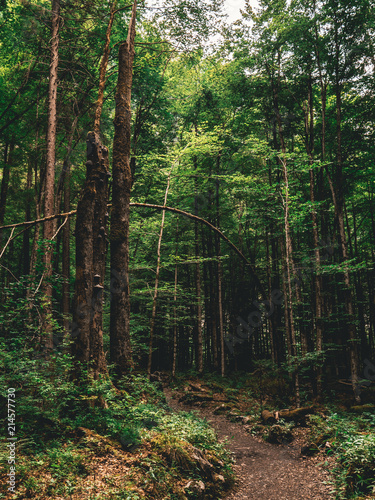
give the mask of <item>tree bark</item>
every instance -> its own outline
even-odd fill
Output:
[[[23,262],[22,269],[22,275],[28,275],[30,271],[30,239],[29,230],[26,230],[23,235],[23,239],[22,262]],[[33,171],[31,159],[30,159],[28,164],[27,183],[27,191],[25,213],[25,219],[26,221],[30,220],[31,216],[32,194],[31,196]]]
[[[96,105],[94,127],[94,131],[99,134],[102,110],[104,99],[104,94],[106,79],[106,74],[110,52],[110,40],[112,28],[116,12],[117,0],[113,0],[110,11],[110,16],[107,28],[106,35],[105,44],[101,61],[100,65],[99,82],[98,97]]]
[[[108,194],[108,179],[109,165],[108,150],[101,143],[97,133],[89,132],[87,140],[87,160],[86,165],[87,171],[85,184],[82,197],[78,204],[75,234],[76,238],[76,270],[75,293],[73,308],[73,323],[74,327],[72,334],[75,340],[73,351],[77,363],[76,372],[78,376],[83,368],[88,370],[97,380],[100,374],[106,374],[106,362],[103,347],[102,316],[102,294],[104,286],[105,268],[107,208]]]
[[[195,248],[196,264],[195,268],[196,288],[197,311],[196,338],[196,352],[197,370],[200,375],[203,371],[203,348],[202,325],[202,305],[201,280],[200,257],[199,238],[198,223],[195,221],[194,235],[195,233]],[[194,179],[195,193],[195,203],[194,212],[197,217],[199,215],[197,183],[197,175]],[[198,167],[197,158],[194,156],[194,167],[196,171]],[[198,136],[198,128],[195,124],[195,135]]]
[[[287,299],[286,304],[288,313],[290,336],[293,357],[297,357],[297,347],[294,320],[292,281],[292,273],[294,269],[293,257],[292,240],[289,218],[290,203],[289,186],[289,180],[286,156],[286,148],[279,107],[278,94],[278,90],[280,86],[280,73],[279,73],[277,86],[274,81],[274,75],[271,76],[272,84],[274,106],[278,128],[279,138],[281,146],[282,157],[280,159],[285,189],[284,208],[285,253],[286,275],[285,277],[287,285]],[[298,367],[295,367],[294,373],[295,391],[296,403],[298,407],[300,403],[299,388],[299,380]],[[278,63],[280,67],[280,53],[278,53],[279,61]]]
[[[359,370],[358,351],[356,335],[356,329],[354,317],[354,311],[352,291],[348,267],[346,263],[349,259],[348,255],[344,216],[344,190],[343,167],[342,142],[341,124],[342,118],[342,109],[341,88],[339,62],[340,60],[340,47],[338,37],[338,22],[335,18],[335,52],[336,66],[335,71],[336,83],[336,109],[337,137],[336,184],[337,188],[336,203],[335,207],[339,228],[339,234],[342,257],[344,265],[345,302],[348,319],[347,324],[349,335],[349,343],[350,357],[351,377],[354,396],[357,403],[361,402],[358,388],[358,374]]]
[[[269,240],[270,236],[269,234],[269,230],[266,226],[266,236],[265,240],[266,250],[266,262],[267,276],[269,295],[269,304],[271,304],[272,294],[272,260],[270,254],[269,247],[270,245]],[[273,363],[277,363],[277,355],[274,336],[274,327],[273,314],[271,314],[268,321],[269,329],[269,336],[270,350],[271,358]]]
[[[315,271],[314,284],[315,306],[316,347],[317,353],[321,355],[323,347],[323,340],[322,317],[323,312],[322,293],[322,285],[320,273],[320,260],[319,239],[317,217],[316,210],[314,206],[315,200],[315,187],[313,166],[314,162],[314,121],[313,102],[312,77],[310,73],[308,88],[308,109],[306,109],[305,126],[306,138],[305,143],[310,165],[309,175],[310,183],[310,199],[312,206],[311,213],[314,247]],[[322,369],[318,363],[317,374],[317,394],[319,398],[322,396]],[[323,129],[323,136],[322,145],[325,145],[325,129]],[[324,120],[325,118],[325,109],[324,111]],[[325,151],[325,146],[322,147]]]
[[[110,50],[110,38],[117,4],[115,0],[111,4],[110,17],[106,33],[106,39],[100,66],[98,96],[95,112],[94,131],[89,133],[87,139],[87,168],[86,181],[82,198],[77,208],[76,237],[76,287],[73,314],[73,318],[76,330],[75,352],[77,361],[87,363],[94,380],[107,373],[106,359],[103,348],[103,297],[107,246],[108,198],[109,160],[107,148],[102,145],[99,134],[106,79],[106,74]],[[67,243],[67,254],[64,258],[65,264],[64,268],[67,281],[69,277],[69,252]],[[69,207],[69,188],[66,186],[64,203]],[[76,117],[70,138],[68,155],[66,160],[69,161],[71,142],[76,123]],[[69,305],[69,287],[64,295],[65,307]]]
[[[6,207],[10,176],[10,166],[12,158],[12,154],[14,149],[14,145],[6,143],[4,153],[4,163],[2,180],[1,184],[0,201],[0,225],[3,225],[6,211]],[[0,231],[0,251],[2,247],[2,231]]]
[[[70,321],[69,322],[70,304],[70,221],[69,217],[63,229],[62,268],[63,283],[62,292],[62,309],[64,329],[68,334]],[[65,213],[69,212],[70,208],[70,163],[68,159],[64,190],[64,198],[63,205]]]
[[[131,132],[131,95],[133,71],[136,12],[137,4],[134,0],[127,41],[120,46],[119,53],[119,64],[117,90],[115,99],[116,103],[115,119],[114,121],[115,131],[113,147],[113,203],[111,219],[110,245],[111,251],[111,297],[110,320],[110,348],[111,362],[115,363],[117,376],[122,376],[133,366],[130,336],[129,262],[129,224],[130,198],[132,179],[130,164]]]
[[[222,270],[220,240],[218,242],[218,250],[219,248],[218,255],[218,297],[219,319],[219,327],[220,349],[220,356],[221,376],[224,377],[225,375],[225,356],[224,333],[224,325],[222,301],[222,279],[223,275]]]
[[[172,377],[175,377],[176,373],[177,348],[177,295],[178,273],[178,266],[176,261],[175,267],[174,284],[174,291],[173,304],[174,302],[173,311],[173,348],[172,369]],[[178,242],[178,224],[177,222],[176,241],[176,250],[175,255],[177,258]]]
[[[221,376],[224,377],[225,375],[225,356],[224,333],[224,321],[223,312],[222,289],[222,283],[223,275],[221,257],[221,246],[220,239],[217,239],[217,246],[218,268],[218,300],[219,322],[219,329],[220,351],[220,360]],[[216,180],[216,211],[217,225],[219,228],[220,222],[220,199],[219,182],[220,181]],[[217,159],[217,174],[220,175],[220,154]]]
[[[44,192],[44,216],[47,217],[54,213],[54,197],[56,141],[57,119],[57,98],[58,76],[59,48],[60,3],[60,0],[52,0],[52,19],[51,42],[50,58],[49,81],[48,106],[47,142],[46,157],[45,187]],[[52,261],[53,249],[49,242],[53,237],[55,225],[54,220],[44,222],[43,231],[43,237],[45,244],[43,263],[44,267],[44,275],[43,288],[45,305],[43,315],[43,322],[42,326],[44,335],[42,340],[43,348],[47,355],[53,348],[52,307],[52,286],[51,282],[52,272]]]

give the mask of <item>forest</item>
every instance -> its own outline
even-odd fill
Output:
[[[365,0],[244,0],[238,20],[229,23],[225,0],[85,0],[0,0],[0,363],[2,440],[0,446],[0,498],[67,499],[375,499],[375,186],[375,3]]]

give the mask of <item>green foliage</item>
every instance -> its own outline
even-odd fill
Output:
[[[374,420],[374,415],[370,413],[355,417],[340,412],[332,412],[326,418],[319,415],[310,415],[309,420],[311,450],[325,449],[327,455],[335,454],[338,464],[335,474],[336,482],[337,498],[357,498],[364,494],[372,494],[374,489],[375,453],[375,441],[373,432]]]
[[[135,447],[141,443],[141,438],[138,430],[139,429],[127,426],[122,429],[121,428],[119,440],[123,447],[127,450],[131,450]]]
[[[375,489],[375,437],[372,433],[367,435],[361,435],[349,436],[347,440],[340,446],[341,461],[344,468],[345,474],[347,492],[356,492],[373,493]]]
[[[302,402],[318,395],[318,373],[322,372],[323,388],[336,367],[339,380],[350,377],[350,352],[349,320],[355,325],[358,351],[370,358],[374,353],[374,158],[374,6],[369,1],[327,0],[320,2],[261,0],[256,10],[246,1],[241,21],[223,30],[219,49],[209,37],[221,29],[223,0],[163,0],[158,8],[139,2],[132,102],[132,201],[163,204],[168,173],[173,165],[167,204],[195,213],[220,228],[254,266],[261,281],[271,291],[286,283],[283,251],[285,192],[290,194],[289,219],[294,267],[298,273],[291,296],[296,342],[287,337],[287,323],[281,303],[268,318],[266,308],[259,305],[260,293],[245,263],[224,246],[208,228],[169,213],[165,217],[154,340],[153,369],[171,370],[173,335],[177,333],[177,369],[193,377],[197,374],[197,281],[199,269],[205,369],[216,372],[205,377],[234,404],[240,395],[253,401],[249,412],[255,417],[259,409],[271,404],[282,407],[293,404],[293,377],[298,370]],[[40,350],[43,338],[42,317],[45,304],[40,288],[43,271],[42,258],[47,244],[33,226],[10,242],[1,260],[0,335],[0,386],[16,388],[18,428],[24,454],[39,453],[51,471],[55,468],[47,456],[51,449],[62,472],[70,459],[79,475],[79,460],[72,447],[57,453],[62,440],[75,440],[82,427],[108,436],[129,451],[162,433],[161,443],[185,453],[189,445],[223,454],[209,426],[192,415],[170,415],[161,393],[140,374],[124,378],[115,390],[109,377],[91,380],[88,366],[82,369],[82,379],[74,379],[75,365],[61,323],[61,232],[57,235],[54,247],[53,309],[52,326],[56,348],[48,361]],[[43,198],[50,34],[50,4],[44,0],[1,1],[0,8],[0,128],[1,210],[6,224],[40,217]],[[71,164],[70,202],[74,210],[85,178],[85,135],[92,128],[99,68],[108,20],[109,3],[93,0],[89,2],[62,2],[59,53],[58,119],[56,143],[56,190],[63,165]],[[146,368],[161,212],[152,209],[131,209],[130,240],[131,337],[136,369]],[[340,458],[342,483],[348,494],[371,491],[373,441],[359,432],[374,428],[374,416],[370,413],[349,420],[338,414],[311,418],[311,441],[317,450],[327,441]],[[100,134],[111,155],[118,46],[126,37],[130,3],[121,0],[114,20]],[[216,374],[221,353],[218,305],[222,306],[225,334],[236,335],[239,318],[246,325],[252,311],[261,316],[260,325],[223,355],[227,369],[238,372],[223,382]],[[148,486],[163,480],[161,458],[152,457],[140,467]],[[343,213],[349,258],[343,259],[334,189]],[[109,294],[105,294],[104,347],[109,352]],[[317,319],[316,278],[321,278],[322,317]],[[349,318],[345,272],[349,274],[354,318]],[[35,237],[38,256],[32,278],[27,276]],[[320,265],[316,259],[312,215],[316,212]],[[75,240],[71,231],[71,276],[73,285]],[[281,160],[287,162],[289,176],[288,188],[282,175]],[[34,478],[27,478],[29,495],[38,488]],[[139,492],[124,491],[123,498],[138,498]],[[317,337],[317,325],[323,327],[323,346]],[[1,248],[11,232],[2,230]],[[281,153],[281,127],[286,151]],[[60,495],[68,498],[70,485]],[[219,305],[219,278],[223,294]],[[107,269],[106,290],[111,286]],[[34,442],[22,441],[32,434]],[[277,101],[280,117],[274,115]],[[364,398],[372,396],[363,389]]]

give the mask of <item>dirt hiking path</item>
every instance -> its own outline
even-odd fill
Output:
[[[225,416],[215,415],[208,409],[203,409],[184,405],[173,399],[172,392],[168,389],[164,389],[169,406],[176,411],[198,411],[199,415],[206,418],[215,429],[220,441],[226,440],[226,446],[234,454],[235,462],[234,468],[237,478],[237,490],[226,496],[227,500],[329,500],[335,498],[330,494],[331,486],[322,483],[329,480],[328,472],[305,458],[301,457],[299,446],[287,445],[272,445],[254,437],[245,431],[241,424],[228,421]]]

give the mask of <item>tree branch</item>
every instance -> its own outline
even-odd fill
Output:
[[[267,299],[267,294],[258,276],[254,267],[233,242],[216,227],[206,220],[193,214],[180,209],[166,206],[153,204],[132,202],[129,206],[139,208],[149,208],[159,210],[164,210],[184,216],[192,220],[197,221],[206,226],[220,236],[235,252],[247,265],[259,289],[262,294],[263,298]],[[28,227],[54,219],[69,217],[76,214],[76,210],[73,211],[43,218],[32,221],[30,221],[14,224],[0,226],[0,231],[4,229],[9,229],[17,227],[23,227],[28,226]],[[112,205],[110,203],[108,207],[109,209]]]

